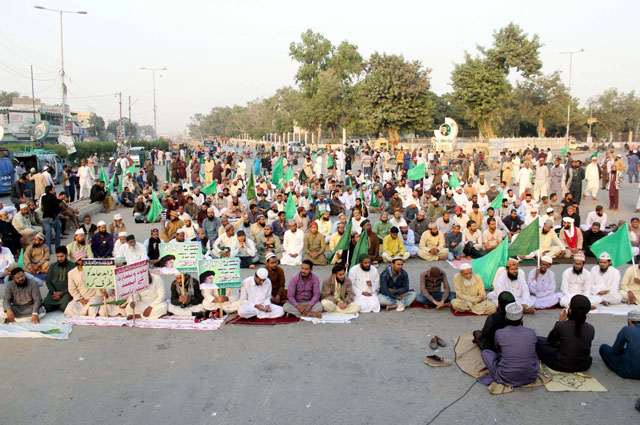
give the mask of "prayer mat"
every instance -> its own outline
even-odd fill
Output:
[[[535,381],[529,384],[524,385],[519,387],[513,387],[509,385],[505,385],[494,381],[488,386],[488,390],[490,394],[495,395],[499,395],[508,393],[513,392],[514,389],[519,388],[531,388],[540,387],[547,384],[551,381],[551,377],[545,374],[542,370],[542,366],[541,365],[539,370]]]
[[[187,330],[217,330],[222,324],[224,320],[214,319],[210,319],[197,323],[194,322],[195,317],[164,316],[158,319],[150,320],[145,320],[137,319],[134,327],[133,321],[122,317],[108,317],[110,318],[100,317],[93,318],[91,317],[81,316],[77,317],[67,318],[64,323],[74,325],[87,326],[119,327],[123,326],[150,329],[164,329]]]
[[[447,263],[452,267],[455,269],[460,269],[461,266],[465,264],[471,264],[471,260],[464,258],[459,259],[461,260],[452,260],[454,261],[447,260]]]
[[[544,308],[537,308],[534,310],[538,311],[549,310],[557,309],[561,309],[562,307],[558,304],[555,305],[555,306]]]
[[[351,320],[357,318],[360,314],[345,314],[332,312],[330,313],[322,313],[322,318],[308,317],[304,316],[300,318],[303,320],[312,322],[314,324],[340,324],[351,323]]]
[[[489,374],[484,362],[481,357],[481,350],[478,345],[473,342],[473,336],[472,331],[455,339],[454,343],[455,361],[461,371],[475,378]]]
[[[451,307],[450,308],[450,309],[453,315],[456,316],[460,317],[469,316],[475,316],[479,317],[483,316],[487,316],[489,314],[484,314],[480,315],[470,312],[459,312],[453,309],[455,308]]]
[[[545,367],[551,378],[545,385],[547,391],[554,392],[565,392],[569,391],[574,392],[607,392],[608,390],[599,383],[597,379],[582,373],[573,373],[559,372],[551,369],[546,366]]]
[[[626,316],[628,312],[632,310],[636,310],[640,309],[640,306],[636,305],[637,304],[632,305],[626,304],[618,304],[607,306],[601,305],[597,305],[596,309],[590,311],[590,314],[607,314],[617,316]]]
[[[419,301],[415,301],[407,308],[412,308],[431,309],[435,309],[435,307],[429,306],[426,305],[418,302]]]
[[[301,319],[294,316],[287,317],[273,318],[259,319],[256,317],[254,317],[247,319],[236,315],[236,316],[226,321],[225,324],[228,325],[232,324],[237,325],[264,325],[269,326],[296,323],[300,321]]]
[[[573,264],[573,258],[554,258],[553,260],[554,264]],[[598,260],[594,257],[586,257],[585,262],[585,264],[598,264]]]
[[[35,324],[30,322],[14,322],[6,324],[0,324],[0,338],[40,338],[60,340],[68,340],[72,330],[72,326],[68,324],[63,324],[64,318],[62,312],[52,312],[45,315],[39,324]]]

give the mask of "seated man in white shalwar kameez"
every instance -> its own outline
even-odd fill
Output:
[[[147,320],[152,320],[168,314],[168,307],[166,299],[166,293],[163,281],[160,276],[149,274],[149,287],[129,297],[126,307],[126,314],[128,319],[131,319],[135,311],[136,318]]]
[[[511,258],[507,261],[506,270],[498,271],[494,280],[494,291],[488,294],[488,299],[497,305],[500,292],[507,291],[512,293],[516,300],[515,302],[522,305],[526,314],[534,314],[535,310],[532,306],[532,302],[530,298],[529,288],[527,284],[524,272],[519,267],[518,259]]]
[[[540,267],[532,269],[528,276],[528,283],[532,307],[536,309],[545,309],[557,305],[563,294],[556,291],[556,281],[554,272],[550,268],[552,264],[552,258],[549,256],[542,256],[540,263]]]
[[[359,263],[350,269],[349,274],[349,278],[352,282],[352,286],[354,294],[354,303],[360,306],[360,313],[373,312],[380,312],[380,305],[378,297],[380,285],[380,277],[377,269],[371,266],[371,260],[368,254],[360,254]]]
[[[574,295],[580,294],[586,296],[590,301],[593,310],[602,299],[598,296],[593,296],[591,292],[591,288],[593,284],[593,278],[590,272],[584,270],[585,255],[581,252],[574,256],[574,262],[572,267],[565,270],[562,275],[561,291],[563,295],[560,301],[560,305],[565,308],[569,307],[571,299]]]
[[[591,288],[591,296],[601,298],[600,303],[606,306],[613,304],[619,304],[623,301],[620,292],[620,282],[621,278],[620,273],[616,268],[611,266],[611,256],[606,252],[602,252],[599,258],[599,265],[594,266],[591,270],[593,281]]]
[[[238,316],[245,318],[257,317],[259,319],[283,317],[284,311],[282,307],[271,303],[271,298],[272,284],[268,277],[268,272],[265,268],[261,268],[256,271],[255,275],[247,278],[242,281],[242,286],[240,292],[240,300],[243,304],[238,309]]]
[[[300,230],[297,229],[297,224],[294,219],[289,221],[290,230],[285,232],[282,246],[283,252],[281,260],[281,264],[284,265],[294,266],[302,264],[302,253],[304,246],[304,233]]]
[[[120,247],[118,252],[117,257],[124,258],[126,264],[131,264],[143,260],[148,259],[147,252],[143,244],[136,242],[135,235],[131,234],[126,236],[126,243]]]
[[[216,284],[214,289],[202,289],[203,299],[202,303],[204,311],[219,311],[221,306],[224,312],[228,314],[236,312],[242,306],[239,291],[233,288],[218,288],[217,288]],[[213,281],[213,277],[214,273],[211,271],[204,271],[200,276],[200,282],[211,284]]]

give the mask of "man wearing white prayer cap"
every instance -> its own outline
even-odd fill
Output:
[[[497,310],[496,305],[486,299],[486,293],[483,281],[479,274],[474,274],[471,264],[465,263],[460,268],[460,272],[454,275],[454,286],[455,298],[451,301],[451,305],[454,310],[460,312],[471,312],[475,314],[492,314]]]
[[[497,273],[493,283],[495,289],[487,297],[498,306],[498,298],[501,292],[507,291],[512,293],[517,303],[522,305],[524,310],[525,314],[535,314],[535,310],[531,298],[524,271],[519,268],[519,262],[517,258],[508,258],[506,265],[506,270],[501,273]]]
[[[583,235],[581,230],[574,225],[575,220],[570,217],[563,217],[563,227],[560,231],[559,238],[565,247],[564,258],[572,258],[574,255],[583,250]]]
[[[118,237],[120,232],[126,232],[126,225],[123,223],[121,214],[117,214],[115,215],[114,216],[114,222],[109,225],[109,233],[110,233],[116,238]]]
[[[265,268],[261,268],[256,271],[254,275],[243,280],[240,292],[240,300],[242,304],[238,309],[238,316],[245,318],[257,317],[259,319],[283,317],[284,311],[282,307],[271,303],[271,293],[272,285],[268,276],[268,272]]]
[[[74,237],[74,241],[70,243],[66,246],[69,258],[73,258],[76,252],[80,251],[84,251],[88,258],[92,258],[93,254],[90,245],[88,245],[86,239],[86,235],[82,227],[75,231]]]
[[[593,310],[601,301],[600,296],[593,296],[590,289],[593,285],[593,279],[592,274],[584,270],[585,256],[581,251],[574,256],[574,261],[573,266],[565,270],[562,275],[561,291],[563,295],[560,301],[561,307],[569,307],[571,299],[574,295],[579,294],[586,296],[590,300]]]
[[[593,278],[593,283],[591,287],[591,295],[594,297],[600,297],[600,303],[606,306],[613,304],[619,304],[623,301],[620,292],[620,284],[621,276],[617,268],[613,267],[610,254],[605,251],[600,254],[599,259],[599,264],[595,266],[591,269],[591,274]]]
[[[304,244],[304,235],[302,231],[298,230],[296,221],[292,219],[289,222],[290,229],[285,232],[282,246],[283,252],[281,260],[281,264],[284,265],[294,266],[302,264],[302,255]]]
[[[546,255],[541,257],[540,266],[531,270],[529,273],[527,282],[529,287],[531,304],[534,309],[545,309],[557,305],[563,294],[556,291],[556,280],[554,272],[550,268],[553,262],[550,256]]]

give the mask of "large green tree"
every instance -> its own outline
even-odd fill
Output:
[[[628,93],[621,93],[616,88],[612,88],[588,101],[592,109],[591,113],[598,121],[593,126],[592,132],[598,138],[608,138],[611,134],[615,138],[619,138],[621,133],[633,131],[637,134],[640,129],[640,98],[632,91]]]
[[[539,50],[541,46],[537,35],[530,37],[517,25],[511,23],[493,34],[493,45],[489,48],[478,46],[478,55],[473,57],[465,51],[465,61],[460,64],[456,64],[451,77],[455,96],[467,109],[468,118],[479,127],[480,137],[491,137],[495,135],[494,126],[498,123],[503,106],[509,95],[511,87],[507,78],[512,70],[517,72],[527,79],[537,75],[542,64],[539,58]]]
[[[0,91],[0,106],[2,107],[11,106],[12,104],[12,99],[15,97],[19,97],[19,93],[17,92],[12,92]]]
[[[420,61],[406,61],[402,55],[391,55],[376,53],[372,54],[366,66],[366,73],[364,78],[358,86],[358,103],[361,119],[368,128],[376,132],[387,132],[392,141],[398,141],[400,131],[413,130],[424,130],[430,128],[433,121],[431,115],[432,103],[430,99],[430,69],[423,67]]]

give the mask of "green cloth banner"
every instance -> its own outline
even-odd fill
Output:
[[[480,258],[474,259],[471,262],[474,273],[480,275],[483,281],[485,289],[491,288],[497,269],[500,267],[505,266],[508,258],[508,236],[492,251],[488,254]]]

